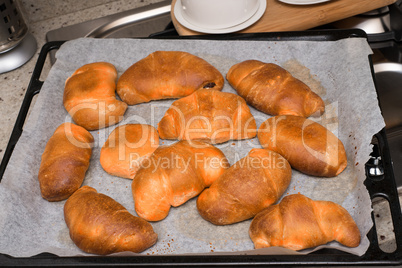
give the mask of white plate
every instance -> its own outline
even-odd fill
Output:
[[[300,5],[305,5],[316,4],[326,2],[331,0],[278,0],[281,2],[289,4]]]
[[[183,18],[181,12],[182,8],[181,4],[181,0],[177,0],[174,9],[174,13],[175,17],[180,24],[187,28],[198,32],[214,34],[230,33],[234,32],[239,31],[250,26],[256,22],[261,18],[264,13],[266,9],[266,0],[260,0],[260,4],[258,9],[253,16],[252,16],[247,20],[239,24],[230,27],[219,29],[211,29],[199,27],[192,24]]]

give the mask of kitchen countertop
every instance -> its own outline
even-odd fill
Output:
[[[104,0],[82,1],[75,0],[53,1],[51,6],[47,0],[23,0],[22,3],[28,21],[29,31],[37,41],[37,49],[35,55],[24,65],[17,69],[0,75],[0,126],[0,160],[2,159],[22,102],[41,48],[46,42],[46,33],[52,30],[94,19],[154,3],[161,2],[161,0],[119,0],[115,1],[111,0]],[[41,80],[43,81],[51,67],[48,59],[43,70]]]
[[[41,48],[46,42],[45,36],[48,31],[102,17],[108,15],[154,3],[161,2],[161,0],[137,0],[133,1],[127,0],[104,0],[82,1],[75,0],[53,1],[50,6],[48,0],[23,0],[22,2],[25,9],[31,34],[35,37],[38,46],[35,54],[29,62],[17,69],[0,75],[0,126],[0,160],[2,159],[22,102]],[[381,225],[385,227],[390,225],[391,219],[382,215],[385,202],[379,202],[374,205],[380,212],[375,214],[376,221],[382,222]],[[385,231],[379,236],[380,242],[383,241],[384,248],[387,248],[391,238],[389,231]],[[41,76],[41,80],[45,79],[47,74],[51,67],[49,59],[48,58]],[[391,244],[390,248],[394,247]]]

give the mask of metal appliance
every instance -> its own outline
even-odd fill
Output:
[[[37,48],[37,44],[35,39],[28,31],[28,25],[24,16],[19,0],[7,0],[3,1],[0,1],[0,73],[4,73],[15,69],[26,63],[35,53]]]

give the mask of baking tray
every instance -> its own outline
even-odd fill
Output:
[[[286,266],[351,266],[391,266],[402,265],[402,217],[389,148],[384,128],[372,138],[373,151],[370,155],[375,157],[380,156],[384,172],[383,176],[371,176],[368,171],[371,163],[366,163],[367,177],[365,183],[372,200],[377,197],[383,198],[389,202],[397,249],[391,253],[383,252],[379,246],[374,217],[372,212],[373,227],[369,232],[367,236],[370,242],[370,246],[364,255],[358,256],[333,249],[322,249],[306,255],[194,255],[159,255],[148,256],[144,255],[138,256],[85,256],[61,257],[48,253],[44,253],[28,258],[17,258],[0,253],[0,266],[86,266],[134,266],[138,267],[153,266],[181,266],[204,267],[228,266],[233,267]],[[224,35],[185,36],[181,37],[173,36],[163,32],[148,38],[227,40],[280,41],[300,40],[321,41],[334,41],[347,38],[368,38],[363,30],[319,30],[317,31],[269,33],[236,34]],[[41,73],[47,57],[50,52],[59,49],[64,41],[48,42],[43,46],[40,53],[24,98],[13,130],[0,167],[0,183],[13,150],[23,130],[24,123],[34,96],[40,92],[43,83],[40,79]],[[375,78],[373,68],[370,69],[375,83]]]

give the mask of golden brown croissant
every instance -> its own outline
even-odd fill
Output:
[[[316,94],[305,84],[291,75],[291,74],[281,67],[272,63],[266,63],[255,60],[246,60],[231,67],[226,76],[230,84],[235,88],[239,95],[243,97],[250,105],[263,112],[272,115],[282,115],[287,114],[307,117],[317,112],[320,115],[325,111],[325,105],[322,99]]]
[[[249,230],[249,234],[254,244],[255,248],[262,248],[274,246],[278,246],[288,248],[294,250],[299,250],[322,245],[334,240],[348,247],[357,247],[360,243],[360,233],[356,224],[351,216],[346,209],[335,203],[328,201],[314,201],[301,194],[295,194],[293,195],[285,196],[279,204],[271,206],[257,214],[251,223]]]
[[[333,177],[341,173],[347,167],[347,158],[343,143],[331,132],[323,126],[313,121],[300,116],[286,115],[270,117],[269,119],[262,123],[258,131],[258,138],[261,144],[264,148],[272,150],[284,156],[289,162],[292,167],[304,173],[315,176]]]
[[[60,201],[66,199],[80,187],[84,179],[87,170],[89,166],[92,151],[91,147],[94,140],[92,135],[88,131],[81,127],[71,123],[62,123],[55,131],[48,141],[42,156],[38,176],[42,197],[49,201]]]
[[[150,221],[158,221],[164,219],[168,214],[171,206],[177,207],[183,204],[190,199],[196,196],[206,187],[210,185],[229,167],[229,163],[223,153],[217,148],[208,144],[196,141],[180,141],[172,145],[159,147],[151,156],[148,160],[148,166],[144,165],[137,173],[132,184],[132,191],[135,204],[135,209],[138,215],[143,218]]]
[[[141,252],[155,244],[157,240],[157,235],[154,231],[152,225],[146,221],[129,213],[122,205],[110,197],[106,195],[99,193],[93,188],[88,186],[83,186],[74,193],[67,201],[64,206],[64,216],[72,241],[82,250],[88,253],[103,255],[119,252],[129,251],[137,253]]]
[[[124,72],[119,79],[117,85],[117,92],[121,99],[129,105],[133,105],[154,100],[185,97],[189,95],[195,91],[202,88],[209,88],[220,91],[223,87],[224,79],[221,73],[213,66],[204,60],[196,56],[186,52],[178,51],[157,51],[135,63]]]
[[[237,162],[227,170],[212,184],[210,188],[204,190],[199,196],[197,200],[197,207],[200,214],[203,218],[217,225],[226,225],[242,221],[253,217],[260,211],[279,200],[282,195],[289,185],[291,178],[291,168],[288,162],[280,155],[272,151],[261,149],[252,149],[246,157]]]
[[[63,99],[64,107],[72,117],[75,123],[89,130],[94,130],[106,127],[117,123],[122,120],[124,114],[127,108],[127,104],[121,101],[117,100],[115,95],[117,72],[115,68],[112,64],[104,62],[97,62],[82,66],[78,69],[66,80]]]
[[[101,150],[100,155],[100,161],[101,165],[106,172],[112,175],[130,179],[133,179],[136,173],[141,166],[143,161],[151,155],[159,145],[159,137],[156,129],[150,125],[140,124],[127,124],[115,128],[109,136]]]
[[[246,103],[242,98],[235,94],[206,89],[201,89],[186,97],[175,101],[167,111],[161,120],[158,125],[158,131],[161,139],[167,139],[192,140],[198,140],[214,144],[221,143],[234,139],[235,140],[252,138],[256,136],[256,122]]]

